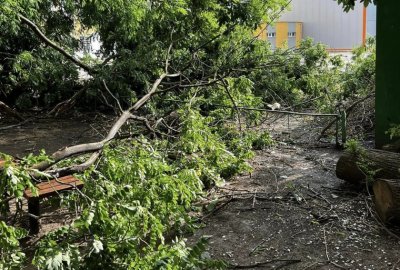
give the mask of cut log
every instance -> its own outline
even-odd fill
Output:
[[[375,197],[374,200],[377,213],[382,221],[385,223],[390,222],[400,222],[400,179],[377,179],[373,185],[373,189]]]
[[[375,171],[375,174],[373,175],[374,179],[382,178],[387,179],[400,179],[400,174],[399,170],[400,166],[400,154],[386,151],[378,150],[372,149],[374,150],[365,150],[365,152],[363,160],[358,156],[354,154],[346,152],[340,157],[337,163],[336,170],[336,176],[341,179],[351,183],[357,185],[365,183],[366,174],[360,168],[359,163],[367,163],[368,170]]]

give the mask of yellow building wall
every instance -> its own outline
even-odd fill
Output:
[[[97,31],[93,28],[87,29],[83,27],[79,21],[75,21],[74,24],[74,29],[72,32],[72,36],[76,38],[78,38],[83,37],[81,36],[87,37],[95,33]]]
[[[255,35],[253,36],[258,36],[258,39],[263,40],[267,40],[267,27],[266,23],[261,24],[256,30],[255,30],[253,34]]]
[[[303,33],[302,34],[303,27],[302,23],[296,23],[296,44],[297,48],[299,46],[302,39]]]
[[[277,22],[276,25],[276,47],[278,48],[282,48],[286,46],[288,39],[288,23],[286,22]]]

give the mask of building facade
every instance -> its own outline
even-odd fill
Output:
[[[367,9],[361,3],[357,2],[354,9],[346,13],[336,1],[330,0],[292,0],[291,9],[283,13],[278,22],[273,25],[260,27],[266,30],[265,39],[270,41],[272,48],[295,47],[299,42],[303,38],[311,37],[316,42],[326,44],[329,51],[348,51],[364,43],[368,35],[375,36],[376,14],[376,7],[372,6]],[[260,38],[265,37],[260,34]]]

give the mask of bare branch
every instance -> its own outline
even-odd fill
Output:
[[[72,165],[68,167],[58,168],[54,170],[51,170],[47,171],[47,173],[60,176],[65,175],[76,173],[79,173],[84,171],[94,164],[99,157],[101,153],[101,150],[100,150],[93,153],[88,160],[83,163],[75,165]]]
[[[164,78],[169,77],[179,76],[179,74],[169,74],[163,73],[154,83],[150,91],[138,101],[137,100],[136,104],[127,110],[122,112],[121,116],[118,118],[110,130],[107,136],[103,140],[96,142],[76,145],[64,148],[57,151],[50,156],[52,161],[45,161],[34,165],[31,169],[44,170],[48,168],[61,160],[74,155],[101,150],[105,145],[108,142],[114,138],[120,129],[126,122],[129,119],[133,117],[131,112],[136,111],[151,98],[152,95],[156,92],[157,88]]]
[[[107,85],[104,79],[102,80],[103,84],[103,85],[107,91],[112,97],[116,102],[121,113],[123,112],[123,110],[119,101],[112,93],[107,86]]]
[[[165,73],[168,73],[169,62],[170,56],[170,52],[172,48],[173,44],[171,43],[168,49],[166,58],[165,63]]]
[[[47,114],[51,115],[53,114],[56,116],[60,115],[59,114],[64,112],[68,110],[74,106],[78,97],[79,97],[85,92],[86,88],[83,87],[70,98],[69,99],[59,103]]]
[[[356,106],[361,103],[370,98],[375,96],[375,93],[372,93],[356,101],[346,109],[345,110],[348,117],[349,115]],[[321,132],[318,138],[317,139],[318,141],[323,137],[326,132],[337,120],[338,119],[335,119],[328,123],[328,124]]]
[[[85,163],[78,165],[74,165],[64,169],[72,173],[73,172],[83,171],[94,163],[99,156],[101,151],[105,145],[107,143],[115,137],[122,126],[126,123],[128,119],[133,118],[139,119],[139,117],[133,116],[132,112],[136,111],[142,107],[156,92],[160,84],[165,78],[176,77],[180,76],[180,73],[171,74],[163,73],[159,77],[153,84],[149,92],[141,98],[131,107],[127,110],[123,111],[119,118],[116,121],[109,131],[107,135],[103,140],[96,142],[76,145],[64,148],[57,151],[50,156],[51,161],[44,161],[34,165],[31,169],[41,170],[45,170],[63,159],[76,155],[91,152],[95,152]],[[106,85],[104,81],[103,81],[105,88],[111,93]],[[148,122],[146,126],[152,129]],[[168,60],[165,64],[168,65]],[[61,172],[59,169],[57,172]]]
[[[70,54],[61,47],[51,40],[46,37],[36,24],[21,14],[18,14],[18,16],[24,24],[25,24],[30,28],[31,28],[36,35],[45,43],[59,52],[72,62],[89,73],[92,74],[96,73],[94,69],[87,65]]]

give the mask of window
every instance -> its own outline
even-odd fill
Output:
[[[289,32],[288,35],[288,37],[296,37],[296,32]]]
[[[90,53],[92,50],[91,41],[91,37],[87,37],[81,36],[80,39],[80,47],[85,54]]]
[[[268,32],[267,35],[267,37],[276,37],[276,33],[274,32]]]

